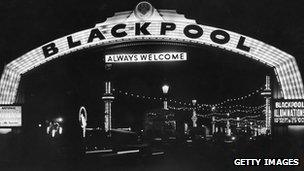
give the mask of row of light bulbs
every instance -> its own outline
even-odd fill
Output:
[[[226,121],[224,122],[229,121],[233,121],[238,122],[236,121],[241,121],[249,119],[255,119],[260,117],[260,115],[255,115],[253,116],[246,116],[239,119],[229,118],[227,118],[215,119],[214,122],[217,122]]]
[[[258,89],[253,91],[246,95],[240,97],[227,99],[219,103],[215,104],[196,104],[195,107],[196,109],[201,110],[210,110],[210,108],[217,109],[228,109],[237,108],[256,109],[261,107],[259,106],[246,106],[240,105],[222,106],[225,104],[229,102],[232,102],[246,99],[255,95],[260,94],[261,91],[264,90],[264,87],[262,87]],[[150,100],[161,101],[165,100],[164,98],[160,97],[153,97],[149,96],[141,95],[120,90],[114,90],[114,91],[119,93],[120,94],[128,96],[142,99],[146,100]],[[182,107],[176,108],[172,107],[172,109],[177,110],[192,110],[193,104],[171,99],[167,99],[169,102],[174,103],[179,105],[183,105],[184,107]],[[185,107],[185,106],[191,106],[189,107]]]

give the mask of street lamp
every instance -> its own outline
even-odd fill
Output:
[[[197,100],[193,99],[192,102],[193,106],[195,106],[197,102]]]
[[[215,112],[216,108],[215,106],[212,106],[211,111],[214,112]]]
[[[239,129],[240,125],[240,117],[238,117],[236,118],[237,122],[237,126]]]
[[[61,117],[59,117],[55,120],[58,122],[63,122],[63,118]]]
[[[164,95],[164,109],[167,110],[168,110],[167,98],[167,94],[169,90],[169,86],[165,84],[165,85],[162,86],[162,90]]]

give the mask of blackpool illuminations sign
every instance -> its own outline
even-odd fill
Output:
[[[277,124],[295,124],[295,125],[299,124],[304,124],[304,100],[275,100],[274,103],[274,123]]]

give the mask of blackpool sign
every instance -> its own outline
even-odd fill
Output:
[[[195,20],[185,18],[184,15],[179,14],[174,10],[160,10],[153,8],[148,2],[140,2],[133,11],[120,12],[109,18],[105,22],[96,24],[95,27],[74,33],[55,40],[45,44],[25,54],[6,65],[0,81],[0,104],[14,104],[18,103],[17,98],[18,89],[22,75],[33,69],[50,61],[74,52],[95,47],[100,47],[132,42],[173,42],[185,44],[192,44],[204,46],[210,46],[230,51],[255,60],[273,68],[281,89],[280,93],[284,99],[304,99],[304,89],[301,75],[294,57],[272,46],[247,36],[223,29],[204,25],[197,24]]]

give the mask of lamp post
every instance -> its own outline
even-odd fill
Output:
[[[228,112],[227,114],[227,118],[228,116],[226,124],[227,134],[228,136],[232,136],[231,135],[230,123],[229,118],[230,114]]]
[[[236,118],[237,122],[237,128],[241,127],[240,126],[240,117],[238,117]]]
[[[217,131],[216,132],[216,127],[215,122],[216,124],[216,119],[214,115],[212,117],[212,123],[211,121],[212,125],[212,134],[216,133]],[[214,106],[212,106],[211,111],[213,113],[215,113],[216,107]]]
[[[193,127],[196,128],[197,126],[197,122],[196,124],[197,119],[196,110],[195,111],[195,106],[197,102],[197,100],[193,99],[192,101],[193,109],[193,113],[191,118],[193,123]]]
[[[164,97],[164,103],[163,101],[164,105],[165,106],[163,106],[165,110],[168,110],[167,95],[167,94],[169,90],[169,86],[165,84],[165,85],[162,86],[162,89]]]

